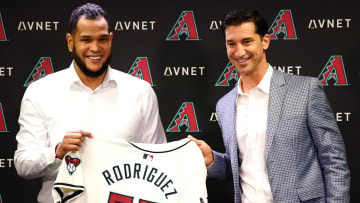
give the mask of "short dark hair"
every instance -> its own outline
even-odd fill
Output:
[[[269,27],[267,22],[256,10],[246,9],[237,9],[227,13],[223,20],[221,25],[224,36],[225,36],[225,29],[229,26],[235,25],[239,25],[245,22],[253,22],[255,25],[255,33],[259,34],[262,38],[265,34],[268,34],[268,31]]]
[[[96,4],[91,3],[87,3],[87,4],[82,5],[73,10],[70,17],[69,28],[69,33],[73,34],[76,30],[78,20],[83,16],[87,19],[97,19],[102,18],[103,16],[106,21],[109,26],[109,20],[107,12],[98,5]]]

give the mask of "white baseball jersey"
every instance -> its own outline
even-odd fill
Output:
[[[162,144],[155,144],[133,143],[118,139],[112,139],[86,138],[86,139],[80,151],[68,153],[64,158],[60,167],[58,175],[53,188],[54,202],[101,203],[203,203],[208,202],[207,198],[206,181],[207,172],[202,153],[195,143],[186,138],[181,140]]]

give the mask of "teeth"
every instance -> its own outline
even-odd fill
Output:
[[[89,59],[93,59],[96,60],[102,58],[99,56],[88,56]]]
[[[244,59],[242,60],[238,59],[237,61],[240,63],[246,62],[248,59]]]

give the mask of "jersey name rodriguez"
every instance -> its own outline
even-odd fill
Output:
[[[139,163],[130,164],[126,163],[121,166],[117,165],[112,167],[112,169],[103,171],[103,174],[105,179],[109,185],[113,184],[118,181],[129,179],[137,179],[149,182],[160,189],[164,194],[167,200],[169,195],[177,194],[177,190],[174,187],[173,181],[165,173],[154,167],[153,167]]]
[[[116,138],[96,138],[86,139],[80,151],[68,153],[64,158],[60,167],[58,175],[53,188],[53,195],[55,202],[100,203],[115,203],[119,202],[126,203],[186,203],[190,202],[199,203],[203,203],[207,202],[206,178],[207,173],[202,154],[195,143],[186,138],[181,140],[163,144],[154,144],[132,143]]]

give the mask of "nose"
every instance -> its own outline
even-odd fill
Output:
[[[100,50],[100,45],[97,41],[93,41],[90,46],[90,51],[97,52]]]
[[[243,57],[244,56],[246,52],[243,46],[242,45],[238,45],[236,48],[234,55],[239,58]]]

